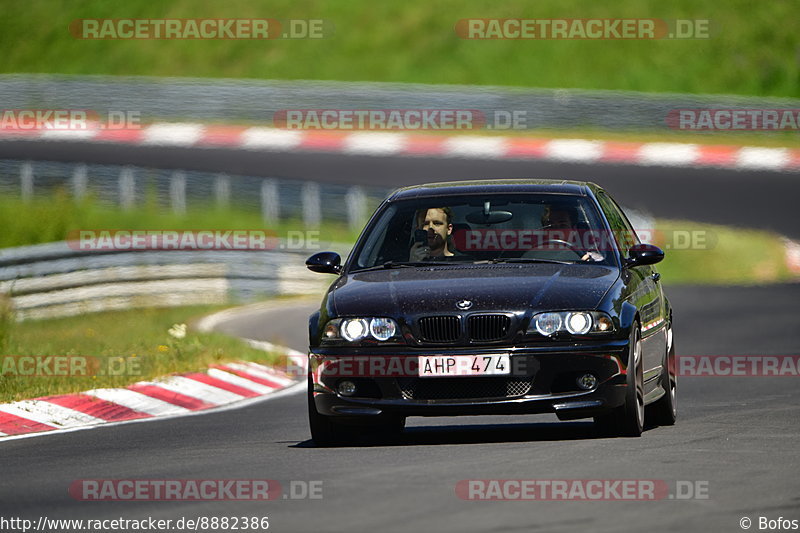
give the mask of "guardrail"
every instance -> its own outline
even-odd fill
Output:
[[[761,108],[800,108],[800,99],[666,93],[649,93],[571,89],[543,89],[488,86],[468,86],[350,82],[252,80],[16,74],[0,75],[0,100],[6,109],[44,108],[51,109],[82,109],[105,113],[112,111],[136,111],[144,118],[174,121],[188,120],[204,122],[223,121],[227,123],[242,121],[270,126],[274,112],[290,109],[477,109],[491,119],[497,112],[524,111],[527,129],[586,128],[604,130],[670,130],[666,121],[668,114],[675,109],[716,108],[746,109]]]
[[[391,189],[386,187],[366,187],[356,185],[321,183],[310,180],[297,180],[202,172],[189,170],[173,170],[127,166],[40,161],[0,160],[0,192],[26,199],[39,195],[48,195],[60,188],[78,200],[90,194],[101,203],[129,209],[153,199],[166,210],[182,215],[191,207],[206,208],[213,205],[260,213],[263,223],[268,227],[287,219],[301,220],[307,228],[319,227],[326,220],[346,223],[355,231],[360,230],[370,214]]]
[[[283,295],[321,294],[333,278],[310,272],[304,265],[305,258],[317,251],[308,249],[285,250],[286,242],[282,240],[274,251],[146,251],[102,252],[76,250],[65,241],[37,245],[0,249],[0,292],[10,295],[17,320],[76,315],[89,312],[131,308],[202,304],[217,304],[246,302]],[[342,244],[332,244],[324,247],[346,255],[349,246]]]

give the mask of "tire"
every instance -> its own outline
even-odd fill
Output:
[[[354,439],[356,436],[355,428],[351,427],[343,426],[332,421],[330,417],[319,414],[314,403],[313,390],[313,381],[309,376],[308,381],[308,407],[309,425],[312,439],[316,446],[323,447],[335,446]]]
[[[641,437],[644,425],[644,403],[643,368],[641,342],[641,335],[638,322],[631,325],[632,330],[629,342],[629,352],[627,376],[627,384],[624,404],[616,408],[610,414],[594,417],[595,424],[602,433],[612,436]]]
[[[677,376],[670,373],[669,368],[675,369],[676,366],[674,342],[670,342],[670,345],[664,361],[664,371],[661,377],[661,385],[667,393],[651,406],[647,409],[652,416],[653,422],[660,426],[671,426],[675,424],[677,416]],[[668,338],[671,339],[671,325],[668,334]]]

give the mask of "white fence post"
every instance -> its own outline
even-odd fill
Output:
[[[72,184],[73,196],[75,200],[80,201],[86,196],[88,179],[87,172],[87,168],[85,164],[78,164],[73,171],[72,180]]]
[[[130,209],[134,206],[135,200],[135,180],[133,170],[129,167],[125,167],[120,171],[119,182],[119,194],[121,207],[126,210]]]
[[[262,220],[266,226],[270,226],[274,225],[278,222],[280,215],[279,192],[277,181],[272,179],[263,179],[261,187],[261,202]]]
[[[347,213],[348,223],[351,230],[360,230],[365,221],[366,213],[366,195],[361,187],[357,186],[351,186],[348,190],[345,197],[345,201]]]
[[[230,177],[224,174],[216,175],[214,187],[216,206],[220,208],[227,208],[230,203]]]
[[[34,179],[33,168],[31,162],[26,162],[21,166],[20,173],[20,195],[23,201],[29,201],[33,198]]]
[[[303,187],[302,192],[302,215],[305,227],[319,227],[321,220],[321,210],[320,187],[316,182],[306,182]]]
[[[180,171],[176,171],[171,175],[170,182],[170,199],[173,212],[180,215],[186,214],[186,177],[184,173]]]

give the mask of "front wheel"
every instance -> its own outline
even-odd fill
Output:
[[[654,421],[657,425],[664,426],[670,426],[675,424],[677,416],[677,377],[675,373],[676,365],[674,343],[672,337],[672,331],[671,326],[667,333],[668,343],[668,349],[665,358],[661,380],[661,385],[665,391],[665,395],[651,406],[648,408],[651,412]]]
[[[311,436],[316,446],[327,447],[350,443],[354,443],[361,436],[376,436],[380,439],[391,441],[398,439],[403,432],[405,426],[406,418],[402,416],[382,415],[379,420],[371,421],[349,421],[352,423],[340,422],[331,417],[320,414],[316,408],[313,395],[313,381],[309,376],[308,383],[308,413]]]
[[[644,397],[641,334],[637,322],[631,325],[632,330],[629,342],[629,354],[626,380],[627,384],[624,404],[616,408],[610,414],[598,416],[594,418],[595,423],[603,433],[616,436],[640,437],[644,426]]]
[[[356,434],[354,428],[340,425],[332,421],[329,416],[321,415],[317,410],[314,402],[313,391],[313,381],[309,376],[308,381],[308,409],[309,423],[312,439],[316,446],[325,447],[338,445],[355,438]]]

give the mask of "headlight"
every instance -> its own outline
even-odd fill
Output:
[[[392,318],[376,317],[358,317],[354,318],[333,319],[326,324],[323,330],[322,339],[323,342],[340,342],[343,340],[350,342],[356,342],[363,339],[372,338],[379,341],[387,341],[397,336],[399,332],[399,328],[396,322]]]
[[[566,328],[569,333],[582,335],[588,333],[592,325],[592,320],[590,315],[585,312],[572,312],[567,315],[565,323],[566,323]]]
[[[543,313],[538,315],[535,320],[535,326],[537,331],[544,336],[549,336],[555,333],[561,328],[562,322],[560,315],[557,313]]]
[[[530,334],[536,332],[544,336],[551,336],[559,332],[567,332],[573,335],[587,335],[613,332],[615,328],[611,317],[604,312],[592,311],[564,311],[560,312],[547,312],[536,314],[533,318],[527,332]]]
[[[355,318],[353,319],[347,319],[343,321],[340,330],[343,338],[348,341],[354,341],[359,340],[364,337],[369,333],[369,326],[367,320],[362,318]]]
[[[380,341],[384,341],[394,336],[397,330],[396,324],[393,319],[383,318],[373,318],[370,323],[370,334],[376,339]]]

